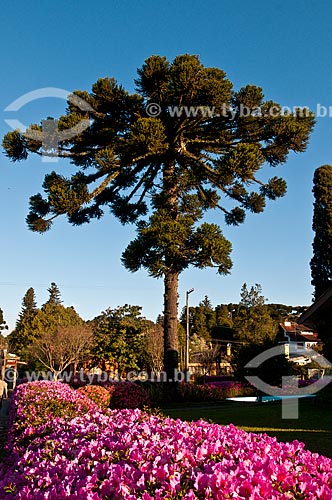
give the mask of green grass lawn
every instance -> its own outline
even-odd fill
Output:
[[[184,406],[176,405],[172,407],[162,408],[163,413],[171,417],[189,421],[203,419],[209,420],[219,424],[232,424],[249,432],[265,433],[271,436],[276,436],[279,441],[291,441],[296,440],[304,442],[307,449],[332,458],[332,410],[318,407],[311,401],[299,400],[299,419],[281,419],[281,402],[256,404],[258,403],[248,403],[226,402],[218,406],[205,403],[196,406],[188,404]]]

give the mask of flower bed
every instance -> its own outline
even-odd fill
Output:
[[[70,420],[78,415],[95,412],[100,410],[100,406],[96,404],[90,399],[75,391],[65,384],[59,382],[39,381],[20,385],[12,396],[8,424],[9,431],[7,448],[11,449],[16,441],[21,439],[24,440],[29,436],[33,436],[38,433],[38,429],[44,427],[42,432],[46,432],[47,426],[51,431],[53,423],[59,419],[66,420]]]
[[[58,500],[68,498],[72,500],[107,500],[111,499],[132,500],[140,499],[145,500],[196,500],[209,499],[224,500],[233,498],[254,500],[263,499],[285,499],[332,500],[332,460],[304,450],[304,445],[295,441],[291,443],[279,443],[275,438],[244,432],[231,425],[225,427],[203,421],[190,423],[171,419],[148,415],[140,410],[115,410],[104,413],[93,407],[88,413],[69,420],[57,417],[48,422],[34,425],[32,420],[16,429],[16,434],[8,461],[0,466],[0,499],[5,500]],[[38,416],[38,404],[34,405],[30,392],[36,392],[36,387],[27,384],[18,388],[14,401],[14,415],[27,414],[31,405]],[[72,402],[79,394],[63,393],[59,383],[49,383],[43,396],[53,398],[52,406],[56,407],[56,393]],[[21,446],[24,433],[26,438],[25,447]],[[79,405],[84,406],[82,399],[77,399]]]

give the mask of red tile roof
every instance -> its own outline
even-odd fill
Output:
[[[284,333],[285,337],[286,335],[293,341],[305,341],[320,342],[320,340],[317,333],[312,329],[296,323],[280,323],[280,327]]]

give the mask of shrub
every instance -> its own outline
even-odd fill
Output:
[[[97,390],[93,389],[88,389],[88,387],[99,387],[107,390],[110,396],[110,401],[109,405],[112,409],[119,408],[128,408],[132,409],[137,408],[142,408],[150,405],[150,400],[147,391],[141,386],[135,382],[123,381],[119,381],[119,382],[100,379],[98,375],[89,378],[83,374],[72,378],[69,382],[72,387],[79,388],[81,393],[91,397],[95,402],[99,404],[99,399],[103,400],[103,397],[97,395]],[[94,397],[89,395],[94,393]],[[106,407],[103,403],[101,406]],[[95,396],[98,400],[94,399]],[[94,385],[88,385],[92,383]]]
[[[180,385],[180,397],[183,402],[197,402],[202,401],[217,402],[225,400],[226,398],[240,396],[247,396],[255,394],[255,390],[251,385],[238,382],[214,382],[206,385],[186,383],[182,382]]]
[[[93,385],[86,385],[77,389],[77,393],[78,392],[88,397],[97,404],[104,409],[109,408],[110,404],[111,396],[114,391],[114,386],[106,388],[104,387]]]
[[[208,386],[220,389],[220,393],[224,399],[236,397],[241,396],[250,396],[255,394],[256,390],[253,386],[248,383],[241,382],[235,381],[218,381],[214,382],[207,383]]]
[[[196,384],[181,382],[179,385],[179,397],[182,402],[216,402],[222,400],[223,398],[222,392],[217,388],[211,386]]]
[[[110,407],[114,409],[116,408],[119,409],[130,408],[128,409],[142,408],[150,405],[149,397],[146,391],[141,387],[133,382],[126,381],[120,382],[109,383],[105,385],[106,388],[111,390],[112,392],[110,404]]]

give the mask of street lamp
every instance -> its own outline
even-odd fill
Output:
[[[186,346],[185,367],[185,378],[188,383],[190,379],[189,370],[189,322],[189,294],[193,292],[195,288],[192,288],[186,292]]]

